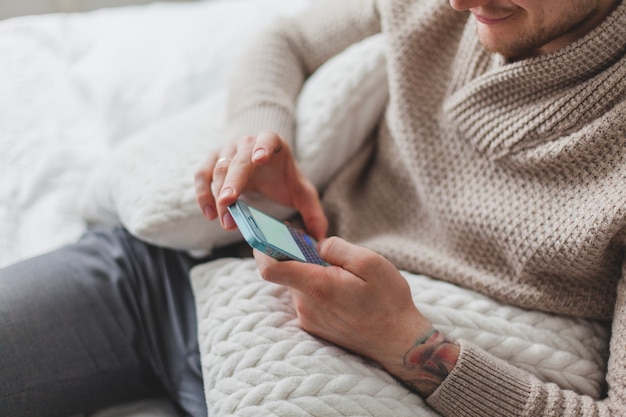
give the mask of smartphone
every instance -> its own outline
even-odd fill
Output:
[[[294,260],[323,265],[329,265],[321,259],[316,249],[316,240],[302,231],[290,226],[279,220],[249,205],[240,200],[227,207],[243,236],[250,246],[262,252],[279,260]]]

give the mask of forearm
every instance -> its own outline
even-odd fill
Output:
[[[296,99],[307,77],[328,59],[352,44],[380,30],[380,25],[373,0],[343,0],[339,2],[327,0],[319,2],[299,15],[279,20],[270,28],[257,37],[247,50],[241,62],[235,69],[231,77],[228,110],[229,137],[236,139],[244,135],[255,134],[267,129],[275,131],[291,143],[294,130],[294,115]]]

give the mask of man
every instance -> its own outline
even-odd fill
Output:
[[[276,261],[255,253],[263,278],[290,287],[303,329],[381,363],[444,416],[624,415],[626,411],[626,290],[622,271],[625,233],[623,180],[626,108],[626,5],[617,0],[531,0],[451,1],[451,6],[438,0],[327,0],[294,20],[280,21],[253,46],[233,82],[230,116],[232,144],[210,156],[196,178],[198,201],[208,219],[218,218],[227,230],[235,227],[225,208],[245,191],[257,191],[298,210],[308,231],[321,239],[330,231],[339,236],[320,241],[320,251],[331,267]],[[183,415],[206,416],[199,365],[193,300],[187,277],[189,268],[202,260],[140,242],[122,230],[90,231],[79,243],[0,271],[0,414],[15,416],[67,415],[154,393],[167,393]],[[607,371],[608,394],[604,399],[593,399],[546,384],[470,345],[449,340],[420,315],[397,268],[418,272],[471,288],[518,306],[612,322],[611,354]],[[294,162],[289,146],[293,133],[293,103],[305,78],[328,59],[352,43],[381,30],[386,34],[390,98],[374,142],[353,159],[324,192],[322,201]]]
[[[451,8],[436,1],[373,1],[357,0],[317,7],[295,22],[285,22],[254,46],[235,81],[230,112],[233,138],[244,137],[212,155],[197,176],[198,203],[209,219],[219,218],[226,230],[236,227],[226,208],[244,192],[257,191],[298,210],[308,231],[320,239],[327,235],[327,213],[332,231],[342,237],[322,240],[318,250],[331,267],[276,261],[260,253],[254,254],[264,279],[290,287],[302,329],[376,361],[413,389],[443,416],[625,415],[626,411],[626,286],[622,275],[626,194],[623,189],[626,136],[626,6],[615,0],[450,0]],[[396,267],[459,284],[522,307],[613,322],[612,349],[607,373],[608,397],[595,400],[546,384],[475,347],[450,341],[427,321],[412,302],[408,288]],[[324,61],[353,42],[381,29],[386,33],[390,98],[374,145],[355,157],[324,192],[323,203],[299,170],[290,151],[294,100],[303,80]]]

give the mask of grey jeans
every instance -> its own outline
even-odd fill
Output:
[[[90,411],[122,402],[153,396],[168,396],[182,416],[207,416],[200,366],[194,299],[188,277],[191,266],[209,259],[195,259],[184,253],[153,246],[138,240],[122,229],[102,229],[88,231],[77,243],[0,270],[0,416],[63,416]]]

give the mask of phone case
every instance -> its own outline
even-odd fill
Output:
[[[269,255],[279,260],[294,260],[324,265],[329,265],[320,258],[315,247],[317,242],[311,237],[305,233],[284,223],[255,208],[254,210],[286,228],[291,237],[303,255],[304,260],[286,250],[269,242],[247,204],[241,201],[237,201],[229,207],[229,211],[243,236],[250,246]]]

